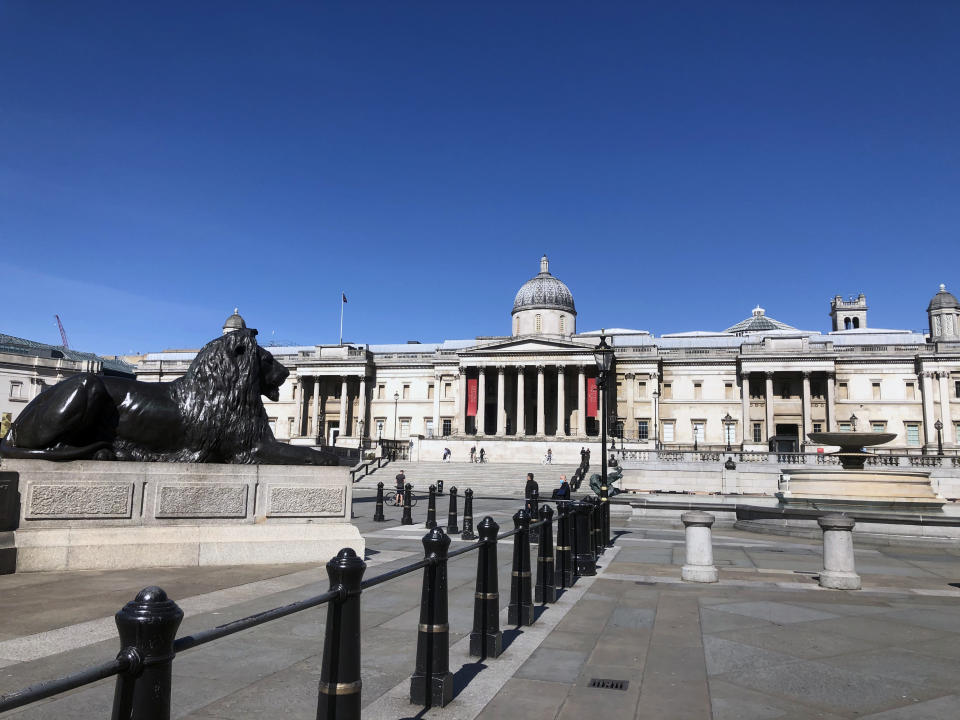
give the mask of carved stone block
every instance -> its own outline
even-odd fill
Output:
[[[243,518],[247,513],[248,488],[246,484],[180,483],[161,485],[158,489],[155,517],[164,518],[232,517]]]
[[[89,519],[130,518],[132,513],[133,483],[111,483],[107,484],[31,484],[28,491],[26,519]]]
[[[345,496],[345,489],[340,487],[278,486],[274,485],[268,488],[268,516],[275,517],[339,516],[344,514]]]

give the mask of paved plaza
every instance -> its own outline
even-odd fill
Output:
[[[503,624],[505,651],[501,658],[479,662],[467,654],[466,639],[472,624],[476,555],[471,553],[449,561],[451,669],[455,676],[455,700],[447,708],[424,711],[406,701],[416,647],[421,575],[418,571],[363,593],[363,701],[365,718],[584,718],[705,718],[750,720],[816,718],[957,718],[960,698],[960,548],[945,546],[857,547],[856,558],[864,589],[856,592],[822,590],[815,581],[822,557],[819,542],[714,528],[714,555],[722,577],[716,585],[693,585],[679,580],[684,554],[682,529],[666,520],[624,516],[614,520],[615,546],[600,559],[598,576],[581,579],[554,604],[537,608],[537,623],[518,630]],[[118,649],[112,614],[146,585],[159,584],[187,613],[179,634],[204,629],[325,591],[328,583],[322,566],[283,565],[232,567],[19,574],[0,577],[0,691],[5,692],[112,658]],[[322,608],[299,613],[181,654],[174,662],[173,716],[200,719],[315,718],[325,614]],[[416,526],[401,526],[399,509],[387,508],[387,523],[372,523],[372,495],[361,491],[354,506],[355,520],[367,539],[367,578],[421,558],[425,502],[414,508]],[[108,680],[6,715],[19,718],[108,718],[114,683]],[[475,519],[490,515],[506,530],[520,500],[480,499],[474,504]],[[511,539],[499,544],[501,606],[509,599]],[[623,689],[589,688],[592,679],[620,681]],[[442,525],[446,517],[445,497],[437,510]]]

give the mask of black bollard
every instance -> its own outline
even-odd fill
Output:
[[[412,490],[412,485],[408,483],[404,487],[403,502],[403,507],[401,525],[412,525],[413,523],[411,512],[410,498]]]
[[[532,625],[534,620],[534,612],[532,602],[529,538],[530,516],[524,507],[513,516],[515,528],[520,531],[514,536],[513,563],[510,602],[508,608],[508,623],[517,627],[524,625]]]
[[[451,539],[438,527],[434,527],[422,539],[426,559],[432,562],[424,569],[416,664],[411,681],[410,702],[428,707],[445,707],[453,698],[453,676],[449,669],[449,636],[447,582],[447,554]]]
[[[329,603],[327,610],[324,646],[319,685],[317,720],[358,720],[361,716],[361,614],[360,587],[366,565],[352,548],[344,548],[326,564],[326,568],[331,590],[339,590],[340,596]]]
[[[595,555],[598,559],[605,552],[606,546],[603,537],[604,532],[603,513],[603,508],[600,498],[593,497],[593,512]]]
[[[537,565],[537,578],[534,595],[534,602],[543,604],[556,602],[557,598],[554,567],[552,522],[554,513],[550,505],[546,504],[540,507],[539,518],[544,524],[540,526],[540,538],[538,546]]]
[[[576,527],[576,576],[591,576],[596,575],[596,560],[593,551],[591,526],[590,522],[592,511],[590,504],[585,502],[580,502],[573,505],[574,520]]]
[[[378,482],[377,487],[377,491],[375,511],[373,518],[374,521],[385,521],[384,510],[384,482]]]
[[[112,720],[169,720],[171,711],[172,663],[175,654],[173,645],[178,628],[183,618],[183,611],[158,587],[153,586],[142,589],[133,601],[127,603],[115,616],[121,647],[118,657],[125,657],[130,661],[126,671],[119,675],[116,682],[112,716]]]
[[[502,634],[499,627],[499,611],[497,547],[498,524],[488,515],[479,523],[478,528],[482,544],[479,550],[474,610],[474,623],[470,638],[470,656],[483,658],[495,658],[502,654]],[[468,499],[471,491],[467,490],[465,494]]]
[[[458,491],[456,486],[451,486],[449,493],[449,500],[448,523],[446,530],[447,534],[450,535],[460,532],[457,521],[457,495]]]
[[[539,491],[533,493],[527,498],[528,504],[528,511],[530,519],[530,522],[535,522],[539,516]],[[529,530],[529,542],[538,542],[540,530],[539,527],[534,527]]]
[[[436,485],[430,485],[428,499],[427,518],[425,524],[425,529],[432,529],[437,527],[436,516]]]
[[[473,490],[468,488],[464,494],[464,504],[463,527],[461,539],[466,540],[475,540],[477,537],[473,530],[473,518],[472,514],[473,508]]]
[[[570,544],[568,527],[569,511],[569,503],[561,500],[557,504],[556,546],[555,583],[558,588],[566,588],[572,586],[572,575],[570,565],[571,558],[570,553],[571,548]]]

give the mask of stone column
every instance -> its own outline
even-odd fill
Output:
[[[690,511],[682,514],[681,519],[685,527],[686,553],[686,559],[681,571],[681,577],[684,581],[707,583],[718,582],[718,573],[713,561],[711,527],[715,520],[714,516],[710,513],[698,511]]]
[[[752,424],[750,420],[750,388],[749,373],[745,372],[740,375],[741,381],[741,391],[742,395],[741,399],[742,407],[742,432],[741,443],[745,445],[748,441],[752,441]]]
[[[557,390],[558,394],[557,403],[557,436],[566,436],[565,407],[565,368],[562,366],[558,366],[558,383]]]
[[[347,424],[348,396],[348,376],[341,376],[341,392],[340,403],[339,420],[340,434],[346,438],[351,435],[350,429]]]
[[[442,384],[442,373],[436,372],[434,376],[434,391],[433,414],[433,431],[435,437],[441,437],[440,418],[440,395]]]
[[[358,435],[361,435],[359,425],[359,421],[363,421],[363,427],[365,430],[365,435],[370,436],[370,430],[367,424],[366,411],[367,407],[366,382],[366,376],[360,376],[359,382],[359,386],[358,423]]]
[[[773,372],[769,371],[765,373],[765,388],[766,432],[767,440],[775,434],[774,415],[773,388]]]
[[[304,377],[297,377],[294,393],[295,415],[295,426],[292,433],[296,436],[302,436],[303,432],[303,414],[304,394],[303,389]]]
[[[634,431],[636,430],[635,403],[635,375],[632,373],[628,373],[623,377],[627,387],[626,396],[626,417],[624,431],[624,437],[634,437]]]
[[[485,367],[478,367],[479,376],[478,381],[478,402],[476,419],[477,425],[477,435],[482,436],[485,432],[485,396],[486,392],[485,371]]]
[[[802,371],[802,434],[801,443],[804,444],[808,442],[807,437],[808,433],[812,432],[810,377],[810,371]]]
[[[544,369],[544,365],[537,365],[537,422],[536,433],[539,438],[545,436],[545,420]]]
[[[831,432],[837,432],[836,412],[835,399],[835,374],[831,372],[826,375],[827,391],[827,412],[828,430]]]
[[[314,378],[313,385],[313,397],[311,417],[312,417],[312,431],[310,434],[315,438],[322,435],[323,429],[318,427],[319,415],[319,402],[321,382],[320,383],[321,378],[319,376]]]
[[[582,437],[586,437],[586,398],[585,367],[581,365],[578,369],[578,434]]]
[[[936,449],[936,433],[933,426],[935,421],[934,414],[934,402],[932,386],[932,373],[928,371],[920,372],[921,380],[924,446],[930,449]]]
[[[453,430],[453,434],[466,434],[466,413],[467,409],[466,392],[466,368],[461,367],[456,377],[458,383],[458,387],[456,399],[456,426]]]
[[[505,397],[505,365],[497,365],[497,407],[496,430],[496,434],[499,438],[505,435],[505,422],[506,418]]]
[[[852,531],[855,524],[854,520],[840,514],[828,514],[818,518],[818,523],[823,531],[823,569],[820,574],[819,583],[821,587],[846,590],[857,590],[861,588],[861,581],[855,570],[855,563],[852,539]]]
[[[943,424],[943,432],[944,444],[949,443],[953,430],[953,425],[952,414],[950,406],[949,383],[949,373],[945,372],[939,372],[939,383],[941,410],[940,418]],[[936,435],[934,430],[934,442],[936,442]]]
[[[517,400],[516,411],[517,415],[516,428],[516,436],[525,436],[526,432],[525,423],[525,397],[524,366],[517,366]]]

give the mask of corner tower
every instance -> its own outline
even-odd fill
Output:
[[[845,301],[839,294],[831,300],[830,316],[832,321],[832,331],[856,329],[862,329],[867,327],[867,306],[864,293],[860,293],[857,297],[851,297]]]
[[[960,303],[955,296],[946,290],[944,284],[940,284],[939,291],[932,299],[927,307],[930,335],[930,340],[934,342],[939,341],[956,342],[960,341]]]
[[[547,256],[543,255],[540,262],[540,272],[521,287],[516,296],[512,313],[512,335],[534,335],[569,336],[576,333],[576,312],[573,297],[567,286],[549,272],[549,262]]]

